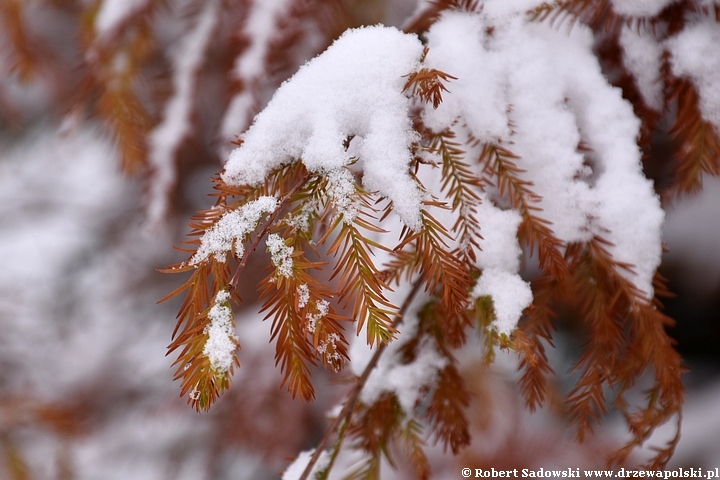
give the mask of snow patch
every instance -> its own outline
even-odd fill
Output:
[[[635,17],[652,17],[658,15],[664,8],[673,3],[677,2],[677,0],[612,0],[613,9],[620,15]]]
[[[619,39],[620,44],[623,50],[623,62],[625,66],[632,74],[645,103],[651,108],[658,112],[662,111],[664,106],[662,81],[660,77],[663,48],[657,41],[652,33],[644,29],[639,31],[626,25],[623,25]]]
[[[220,372],[227,372],[232,365],[234,358],[234,354],[237,348],[237,338],[233,321],[233,314],[229,302],[230,296],[228,290],[220,290],[216,295],[213,304],[207,315],[210,322],[205,328],[204,333],[208,334],[208,338],[205,344],[202,352],[210,361],[212,370]]]
[[[314,450],[308,450],[300,453],[295,460],[287,468],[283,473],[282,480],[298,480],[301,476],[310,461],[311,458],[314,453]],[[320,455],[318,460],[314,466],[308,478],[314,478],[314,475],[326,468],[329,464],[331,457],[325,450]]]
[[[244,137],[244,144],[232,152],[222,175],[223,180],[230,185],[259,185],[273,169],[300,159],[311,172],[335,172],[352,161],[343,144],[349,136],[356,135],[358,154],[364,168],[363,182],[366,189],[376,191],[392,200],[395,210],[407,225],[416,230],[420,225],[421,191],[408,172],[411,159],[410,147],[417,138],[408,115],[409,100],[402,92],[406,75],[416,69],[424,48],[416,36],[404,34],[394,28],[376,26],[347,31],[323,53],[309,62],[279,88],[265,109],[258,115]]]
[[[688,25],[676,36],[668,40],[666,44],[671,54],[670,60],[673,72],[676,76],[689,77],[699,92],[700,110],[704,119],[712,123],[720,135],[720,48],[720,24],[708,19],[703,19],[692,25]]]
[[[104,0],[101,5],[99,10],[95,18],[95,30],[101,35],[105,34],[113,30],[128,18],[146,6],[149,0]]]
[[[501,334],[510,335],[516,327],[524,309],[531,305],[533,297],[530,285],[518,275],[494,268],[487,268],[483,272],[471,294],[472,300],[484,296],[492,296],[495,318],[492,326]]]
[[[271,261],[276,268],[279,275],[287,278],[292,276],[294,263],[292,258],[293,248],[285,244],[285,241],[278,234],[270,234],[265,242],[271,255]]]
[[[214,255],[215,259],[220,262],[225,262],[225,256],[234,246],[235,254],[239,259],[244,253],[243,242],[248,235],[255,230],[260,220],[265,214],[272,213],[278,206],[277,198],[270,196],[262,196],[255,200],[247,203],[235,210],[225,213],[202,237],[200,246],[190,261],[190,265],[196,265],[207,260],[210,255]]]

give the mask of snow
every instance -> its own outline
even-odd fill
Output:
[[[182,37],[181,42],[172,56],[174,71],[173,81],[174,93],[166,104],[162,122],[151,132],[148,139],[149,149],[149,163],[153,170],[153,180],[151,184],[148,211],[148,221],[150,225],[156,224],[166,216],[169,206],[169,197],[176,182],[177,175],[175,161],[176,155],[182,142],[190,134],[191,124],[191,116],[196,87],[196,78],[217,22],[219,4],[218,0],[211,0],[206,2],[196,21],[195,25],[187,35]]]
[[[230,296],[227,290],[220,290],[216,295],[213,304],[208,313],[209,322],[204,331],[208,336],[202,352],[210,361],[212,370],[219,372],[227,372],[232,365],[237,347],[237,338],[233,321],[233,316],[229,301]]]
[[[297,287],[298,308],[302,309],[307,305],[310,299],[310,295],[309,290],[307,284],[302,284]]]
[[[270,234],[267,238],[266,243],[271,256],[271,261],[276,268],[278,274],[286,278],[292,276],[294,263],[292,258],[293,248],[286,245],[284,240],[278,234]]]
[[[446,12],[427,34],[429,50],[425,64],[459,77],[450,84],[443,102],[437,110],[426,109],[423,117],[427,124],[437,130],[459,123],[481,142],[501,145],[519,156],[515,164],[524,171],[519,177],[532,182],[531,190],[538,195],[536,215],[549,221],[556,236],[566,242],[583,242],[598,234],[613,243],[609,250],[615,259],[635,266],[634,272],[620,271],[648,297],[652,296],[652,276],[660,261],[663,214],[651,184],[641,172],[641,154],[636,142],[640,124],[630,106],[603,76],[593,50],[593,36],[587,27],[578,24],[570,33],[557,31],[545,24],[529,23],[525,17],[501,2],[485,2],[482,14]],[[493,228],[487,226],[483,215],[479,215],[483,237],[482,248],[493,250],[493,255],[484,255],[479,265],[500,254],[505,273],[518,273],[517,244],[505,233],[505,242],[492,241],[493,229],[506,220],[488,219]],[[585,158],[577,149],[581,140],[593,150]],[[502,204],[493,192],[490,197]],[[491,214],[493,208],[480,207]]]
[[[338,168],[328,171],[327,175],[328,184],[327,193],[332,200],[338,214],[342,215],[343,219],[346,223],[352,222],[357,215],[359,208],[358,202],[353,196],[356,192],[355,181],[351,172],[344,168]]]
[[[314,333],[316,328],[317,322],[326,316],[329,310],[329,302],[325,300],[319,300],[316,304],[317,313],[312,313],[308,312],[306,316],[307,322],[307,328],[310,333]],[[335,346],[334,341],[340,339],[335,337],[332,343],[333,349]]]
[[[482,269],[496,268],[511,272],[518,272],[520,268],[520,256],[522,251],[517,238],[517,230],[523,218],[514,210],[503,210],[494,205],[485,194],[483,200],[477,207],[477,217],[481,219],[482,227],[481,233],[483,238],[479,240],[481,250],[476,252],[478,267]]]
[[[679,0],[612,0],[612,5],[615,12],[621,15],[636,17],[653,17],[660,13],[663,9],[669,5],[677,2]]]
[[[470,297],[474,299],[488,295],[492,297],[495,319],[492,326],[501,334],[510,335],[515,328],[523,310],[531,305],[533,298],[530,285],[515,274],[495,268],[486,268],[474,287]]]
[[[395,394],[398,401],[404,412],[408,415],[412,415],[418,400],[421,396],[424,388],[433,385],[436,381],[438,372],[447,366],[447,359],[438,352],[434,342],[428,337],[423,337],[416,347],[416,357],[412,362],[405,364],[401,363],[402,355],[402,347],[416,335],[419,321],[417,313],[423,302],[429,301],[424,295],[419,295],[404,317],[395,340],[389,344],[368,378],[358,398],[366,405],[372,405],[384,392],[391,392]],[[353,355],[352,368],[356,372],[355,359]]]
[[[631,73],[634,77],[639,90],[645,103],[651,108],[659,112],[663,110],[664,105],[662,83],[660,76],[663,49],[661,44],[657,42],[652,32],[645,29],[640,30],[623,25],[619,39],[620,44],[623,50],[623,64]]]
[[[95,18],[95,30],[101,35],[111,32],[120,24],[147,5],[149,0],[103,0],[99,10]]]
[[[492,141],[509,135],[510,129],[507,121],[504,76],[508,75],[502,58],[504,52],[486,47],[488,42],[487,27],[484,17],[456,12],[448,12],[443,15],[443,20],[433,26],[427,34],[428,44],[431,48],[426,60],[427,64],[437,69],[451,74],[458,78],[447,85],[451,93],[443,95],[443,103],[435,110],[426,108],[423,118],[427,125],[435,131],[441,131],[451,126],[460,116],[474,134],[482,141]],[[461,61],[464,57],[474,61]]]
[[[226,254],[234,248],[234,253],[238,258],[242,257],[244,250],[243,242],[248,235],[254,231],[263,216],[274,211],[278,205],[277,198],[270,196],[261,196],[256,200],[250,201],[239,208],[226,213],[203,235],[200,245],[190,261],[190,265],[196,265],[207,260],[210,255],[214,255],[215,259],[220,262],[224,262]]]
[[[320,342],[317,348],[317,352],[321,355],[325,355],[328,350],[333,353],[328,354],[328,358],[332,361],[338,362],[342,360],[341,355],[337,353],[337,344],[340,340],[340,336],[336,333],[332,333],[327,336],[327,340],[324,340]]]
[[[720,25],[710,19],[700,19],[697,23],[689,24],[676,36],[666,41],[666,45],[671,55],[670,60],[673,74],[680,77],[686,77],[691,80],[699,92],[700,110],[704,119],[712,123],[720,134],[720,52],[717,47],[720,43]]]
[[[408,114],[409,100],[402,92],[406,75],[416,69],[424,48],[416,36],[404,34],[393,28],[376,26],[347,31],[322,54],[306,64],[288,81],[284,83],[244,136],[244,144],[232,152],[222,175],[223,180],[230,185],[257,185],[263,181],[271,170],[300,159],[310,171],[323,173],[336,172],[353,161],[342,145],[348,136],[356,135],[357,149],[364,173],[363,182],[366,189],[388,197],[394,203],[394,209],[409,227],[419,229],[421,191],[408,173],[411,145],[416,139]]]
[[[287,468],[283,473],[282,480],[298,480],[307,466],[315,450],[308,450],[300,453],[297,457]],[[329,463],[331,458],[327,451],[323,451],[308,477],[308,478],[312,479],[315,474],[326,468]]]
[[[221,129],[221,137],[226,140],[231,140],[247,128],[250,122],[256,102],[256,91],[265,74],[265,65],[269,47],[276,29],[275,25],[279,16],[286,11],[288,4],[286,0],[252,2],[249,14],[245,24],[244,33],[251,42],[248,48],[240,54],[236,60],[232,73],[233,77],[241,82],[243,87],[241,91],[232,98],[223,118]]]

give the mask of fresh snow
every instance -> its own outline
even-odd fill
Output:
[[[681,33],[665,42],[671,55],[670,60],[673,73],[677,76],[689,78],[698,90],[701,114],[705,120],[712,123],[720,135],[720,51],[718,47],[720,43],[720,25],[710,19],[702,19],[696,23],[687,25]]]
[[[660,13],[664,8],[673,3],[675,3],[679,0],[612,0],[612,5],[615,12],[624,16],[639,17],[653,17]]]
[[[229,301],[230,296],[227,290],[220,290],[216,295],[213,304],[208,313],[209,324],[205,327],[205,332],[208,336],[202,352],[210,361],[211,367],[214,371],[221,372],[227,372],[230,368],[234,360],[234,353],[237,347],[237,338],[233,321],[233,316]]]
[[[226,213],[211,228],[206,231],[196,252],[189,262],[193,266],[207,260],[210,255],[214,255],[215,259],[220,262],[225,262],[226,254],[234,248],[235,255],[239,258],[245,253],[243,243],[247,236],[252,233],[263,216],[274,211],[278,205],[277,198],[270,196],[264,196],[249,202],[237,209]]]
[[[307,284],[302,284],[297,287],[298,308],[302,309],[307,305],[310,299],[310,293]]]
[[[308,450],[300,453],[297,457],[286,469],[283,473],[281,480],[298,480],[307,466],[315,450]],[[323,451],[313,468],[308,478],[312,479],[316,473],[318,473],[328,466],[331,458],[327,451]]]
[[[120,24],[135,13],[146,6],[149,0],[103,0],[95,19],[95,30],[101,35],[111,32]]]
[[[167,215],[171,192],[175,184],[177,175],[175,159],[180,145],[190,132],[191,124],[191,116],[196,87],[196,76],[202,64],[213,31],[217,22],[219,4],[218,0],[209,0],[205,4],[189,34],[183,37],[172,59],[174,67],[174,94],[166,104],[163,120],[149,135],[149,162],[153,170],[153,180],[151,184],[148,211],[149,224],[154,225]]]
[[[308,312],[306,316],[307,322],[307,329],[309,333],[314,333],[316,328],[317,322],[326,316],[329,310],[330,305],[328,301],[324,300],[319,300],[316,304],[317,313],[312,313]],[[339,339],[336,334],[330,334],[335,336],[335,340]],[[335,345],[333,340],[332,345],[334,349]],[[301,302],[304,298],[299,298]]]
[[[613,243],[609,250],[616,260],[634,265],[634,272],[620,271],[649,298],[653,296],[652,277],[660,261],[663,214],[651,183],[641,174],[641,153],[636,143],[640,125],[630,106],[604,77],[593,51],[593,36],[587,27],[577,24],[571,32],[559,31],[545,24],[532,23],[503,2],[487,1],[481,14],[446,12],[427,34],[429,50],[425,64],[456,76],[438,109],[426,108],[423,115],[426,124],[437,131],[458,124],[481,142],[501,145],[519,156],[515,164],[524,171],[520,177],[533,183],[531,189],[539,196],[537,216],[550,222],[556,236],[566,242],[583,242],[598,234]],[[505,232],[505,242],[490,241],[495,234],[492,230],[504,222],[478,214],[484,239],[480,246],[494,253],[481,258],[480,267],[496,266],[487,263],[494,255],[506,259],[497,267],[518,278],[517,245]],[[489,213],[504,205],[494,192],[489,192],[499,207],[480,207]],[[577,149],[581,141],[592,150],[585,156]],[[480,154],[468,151],[469,158]]]
[[[500,334],[510,335],[515,328],[523,310],[531,305],[533,297],[530,285],[515,274],[495,268],[486,268],[477,282],[471,294],[473,299],[488,295],[492,298],[495,315],[493,326]]]
[[[661,70],[663,47],[656,39],[652,32],[645,29],[637,29],[623,24],[619,40],[620,44],[623,50],[623,63],[635,78],[637,86],[645,103],[654,110],[659,112],[663,110],[664,105],[663,92],[663,86],[660,75]]]
[[[356,135],[358,156],[363,168],[363,184],[367,190],[377,192],[393,201],[394,209],[408,226],[414,229],[419,229],[421,191],[409,174],[408,167],[411,159],[410,148],[416,137],[408,116],[409,100],[402,92],[406,76],[417,68],[424,48],[416,36],[404,34],[394,28],[376,26],[347,31],[322,54],[306,64],[288,81],[284,83],[244,136],[244,144],[232,152],[222,175],[223,180],[230,185],[256,185],[264,181],[271,170],[300,159],[311,172],[333,173],[354,161],[342,145],[349,136]]]
[[[292,276],[294,263],[292,258],[293,248],[290,246],[286,245],[282,237],[276,234],[271,234],[267,236],[266,244],[271,255],[271,261],[276,268],[278,274],[286,278]]]

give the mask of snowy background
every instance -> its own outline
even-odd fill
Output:
[[[62,100],[74,83],[58,84],[58,77],[40,75],[22,82],[12,64],[9,29],[0,30],[0,176],[0,478],[77,479],[276,479],[299,452],[314,447],[326,427],[325,413],[341,398],[341,388],[329,372],[315,371],[319,399],[311,406],[294,401],[279,387],[281,376],[273,367],[273,350],[268,347],[269,327],[256,312],[252,294],[262,272],[251,273],[245,281],[247,294],[237,330],[244,343],[239,355],[243,367],[234,375],[232,391],[208,413],[197,414],[178,397],[179,386],[172,382],[171,357],[165,357],[179,302],[155,303],[179,284],[179,278],[155,271],[185,258],[173,249],[186,234],[185,222],[194,211],[209,207],[210,176],[221,170],[235,134],[247,127],[248,119],[284,76],[333,40],[315,25],[304,25],[308,39],[292,53],[297,56],[267,85],[259,86],[248,99],[250,88],[231,95],[223,69],[234,63],[232,48],[212,46],[213,21],[223,33],[242,28],[250,45],[234,66],[246,86],[262,81],[267,31],[284,2],[267,2],[274,6],[249,8],[236,23],[216,19],[220,2],[170,2],[155,30],[161,60],[156,69],[175,72],[160,78],[166,97],[177,95],[156,112],[159,119],[149,139],[153,181],[121,174],[118,149],[100,120],[67,109]],[[666,301],[667,313],[679,322],[672,332],[691,372],[684,375],[688,392],[681,439],[672,467],[720,467],[720,223],[720,179],[705,177],[702,193],[678,200],[668,207],[663,236],[667,248],[661,268],[677,297]],[[472,413],[474,444],[457,458],[444,457],[440,448],[429,449],[436,478],[459,478],[459,468],[599,467],[603,454],[619,444],[623,432],[612,415],[585,446],[576,445],[562,418],[561,393],[572,384],[566,373],[575,354],[572,333],[561,330],[551,356],[556,368],[558,394],[543,411],[528,415],[514,386],[516,359],[500,355],[494,368],[477,375]],[[77,34],[73,18],[85,3],[67,8],[36,0],[28,3],[24,16],[28,31],[56,48],[49,71],[70,71],[79,58],[66,39]],[[389,2],[384,11],[371,1],[355,4],[355,22],[398,24],[416,7],[410,0]],[[104,1],[94,26],[102,37],[148,1]],[[194,92],[200,92],[193,106],[183,102]],[[204,76],[194,76],[202,61]],[[396,478],[388,467],[383,478]]]

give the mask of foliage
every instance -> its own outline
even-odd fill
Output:
[[[307,479],[323,453],[331,460],[313,473],[325,479],[343,451],[359,451],[361,460],[347,478],[378,479],[383,459],[396,466],[395,452],[402,451],[419,479],[431,476],[425,445],[431,440],[456,454],[470,444],[469,395],[460,354],[473,330],[481,337],[490,363],[497,348],[517,353],[519,387],[529,410],[547,404],[553,371],[546,352],[562,313],[585,338],[575,369],[579,376],[564,401],[580,442],[612,407],[623,415],[632,438],[611,456],[609,463],[623,465],[660,425],[680,416],[683,402],[682,362],[664,328],[673,324],[656,297],[669,293],[651,260],[637,266],[623,256],[622,242],[634,242],[622,225],[613,231],[609,218],[590,218],[570,234],[552,201],[565,184],[551,183],[539,173],[556,165],[534,165],[522,105],[498,94],[500,122],[481,132],[471,110],[457,105],[466,80],[434,39],[448,18],[472,25],[488,52],[503,48],[502,40],[517,29],[552,26],[556,34],[571,36],[566,28],[593,32],[600,62],[639,120],[631,145],[643,151],[646,172],[653,161],[653,136],[665,128],[675,144],[668,178],[657,178],[656,187],[664,201],[701,189],[703,176],[720,174],[720,127],[707,94],[708,75],[684,59],[683,35],[701,28],[716,29],[720,10],[712,1],[656,2],[655,11],[635,12],[611,0],[564,0],[537,3],[527,11],[497,14],[493,2],[445,0],[424,3],[404,22],[404,34],[373,30],[372,35],[388,35],[410,67],[391,80],[387,99],[362,89],[341,92],[353,102],[348,111],[381,98],[390,116],[399,101],[405,128],[390,130],[407,160],[381,171],[369,140],[388,125],[339,128],[324,158],[311,148],[314,132],[300,149],[257,133],[265,123],[277,125],[277,136],[291,137],[304,129],[331,130],[338,125],[314,125],[313,109],[325,114],[315,97],[294,98],[307,109],[279,125],[270,116],[295,80],[287,81],[242,138],[236,138],[279,86],[306,59],[328,46],[346,28],[360,25],[361,2],[279,2],[273,8],[258,2],[187,2],[188,40],[167,55],[154,30],[173,2],[144,0],[110,21],[100,21],[113,2],[63,2],[52,7],[74,18],[80,61],[72,75],[64,73],[49,44],[36,47],[21,18],[34,7],[10,0],[0,3],[12,62],[2,66],[22,81],[59,72],[73,80],[56,88],[57,106],[69,119],[97,117],[117,141],[123,172],[146,179],[149,220],[158,222],[171,211],[187,143],[209,144],[198,121],[209,95],[202,81],[214,75],[202,59],[214,34],[223,42],[222,80],[228,106],[224,118],[214,118],[212,137],[220,131],[222,153],[236,146],[223,174],[213,177],[215,205],[194,215],[183,251],[187,258],[163,271],[190,277],[162,300],[180,296],[182,301],[168,353],[175,355],[175,379],[181,380],[180,393],[196,411],[207,410],[229,389],[243,339],[235,337],[232,313],[249,287],[243,279],[252,256],[267,264],[267,274],[257,286],[275,350],[275,362],[289,395],[309,402],[317,397],[312,375],[318,365],[351,382],[346,398],[300,476]],[[584,112],[579,100],[567,97],[564,108],[573,112],[573,154],[591,173],[576,168],[567,180],[593,191],[614,159],[592,135],[592,118],[603,112]],[[648,83],[631,61],[634,34],[657,52],[653,82]],[[653,470],[667,465],[679,438],[678,434],[645,465]],[[642,404],[633,404],[632,394],[648,375],[653,379]],[[497,222],[509,230],[513,241],[500,249],[493,228]],[[513,289],[514,303],[506,308],[496,288]],[[358,341],[371,349],[370,359],[352,354]],[[220,311],[232,329],[212,330]],[[411,386],[391,383],[398,374],[415,379]],[[314,62],[340,51],[340,40]],[[261,36],[252,21],[273,25]],[[175,114],[183,125],[162,130]],[[311,63],[293,78],[310,78]],[[521,248],[526,260],[538,269],[520,267]],[[149,87],[143,82],[155,75],[163,78]],[[259,172],[245,166],[257,158]],[[264,240],[269,256],[257,251]]]

